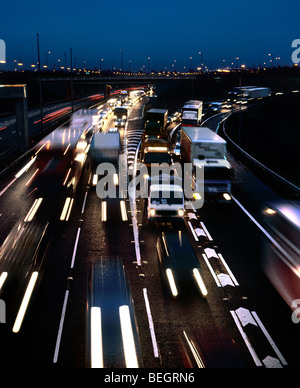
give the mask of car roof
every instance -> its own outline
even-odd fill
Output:
[[[165,192],[172,191],[178,191],[183,192],[183,191],[182,187],[178,185],[168,184],[151,184],[150,189],[152,191],[161,191]]]
[[[165,259],[165,263],[166,267],[176,271],[176,270],[181,271],[189,270],[195,268],[199,268],[199,263],[197,257],[188,237],[188,236],[180,231],[175,233],[167,232],[163,232],[161,236],[162,241],[165,246],[167,252],[167,256]]]

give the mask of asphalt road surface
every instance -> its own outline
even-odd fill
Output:
[[[270,243],[245,210],[263,223],[261,212],[267,199],[278,197],[229,155],[237,173],[233,187],[233,197],[232,201],[206,202],[199,211],[187,210],[183,222],[149,223],[146,218],[144,199],[137,198],[134,203],[127,198],[107,199],[105,221],[103,217],[103,200],[98,198],[95,189],[91,184],[91,174],[87,165],[83,172],[69,222],[52,222],[44,269],[35,288],[20,331],[16,334],[12,332],[13,317],[7,316],[7,323],[0,326],[1,366],[68,367],[91,367],[88,285],[94,263],[119,259],[123,262],[134,305],[135,321],[138,331],[138,366],[147,368],[220,367],[228,368],[283,367],[298,367],[300,359],[298,350],[299,340],[299,327],[291,321],[292,312],[267,279],[262,269],[264,253]],[[187,235],[195,249],[208,294],[205,299],[194,288],[187,294],[174,299],[170,294],[161,276],[156,246],[157,240],[163,231],[180,232]],[[32,196],[26,184],[34,172],[34,166],[30,167],[19,179],[14,176],[30,160],[26,160],[12,170],[0,184],[0,244],[4,242],[13,227],[26,217],[33,203]],[[125,133],[127,150],[128,164],[132,164],[142,133],[142,113],[145,105],[141,101],[132,110]],[[221,115],[205,124],[213,129],[225,117]],[[7,313],[12,310],[8,303],[20,304],[20,299],[7,299]],[[124,200],[127,217],[121,212]]]

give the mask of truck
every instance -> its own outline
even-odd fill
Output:
[[[163,149],[167,149],[168,153],[169,151],[170,153],[172,146],[167,140],[163,139],[154,138],[148,137],[142,141],[140,149],[140,159],[142,159],[144,155],[145,152],[147,152],[152,149],[153,150],[154,148]]]
[[[121,149],[121,141],[119,132],[112,132],[104,133],[100,132],[95,134],[92,140],[90,150],[91,167],[93,180],[93,186],[97,186],[99,178],[97,174],[97,168],[99,164],[104,163],[112,163],[118,171],[119,165],[119,157]]]
[[[190,100],[186,102],[185,103],[182,109],[182,125],[185,126],[196,126],[200,125],[202,118],[203,106],[203,102],[198,100]]]
[[[148,172],[148,176],[149,178],[152,174],[152,168],[154,168],[158,166],[159,165],[164,164],[170,166],[171,166],[172,162],[172,160],[170,150],[168,146],[167,145],[163,146],[164,145],[160,146],[155,146],[151,147],[151,146],[144,149],[142,160],[141,160],[143,164],[147,167]]]
[[[150,137],[162,138],[162,139],[166,138],[166,130],[168,118],[168,110],[166,109],[160,109],[152,108],[146,112],[145,117],[144,127],[145,131],[144,132],[144,139]]]
[[[181,154],[183,163],[191,163],[193,167],[193,172],[191,177],[184,177],[191,180],[194,193],[194,197],[200,199],[203,194],[207,197],[221,198],[227,200],[231,200],[231,183],[234,175],[234,171],[231,165],[227,159],[227,142],[213,131],[206,127],[182,127],[181,134]],[[197,182],[196,168],[204,168],[204,182]]]
[[[228,94],[228,106],[234,104],[232,103],[241,104],[246,104],[251,101],[256,100],[262,99],[271,96],[271,89],[267,87],[246,86],[242,86],[240,87],[236,87],[231,91]]]
[[[128,109],[124,107],[120,106],[116,106],[114,110],[114,117],[115,127],[124,127],[127,121],[128,115]]]

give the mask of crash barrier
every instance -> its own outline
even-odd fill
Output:
[[[221,126],[222,131],[225,138],[228,143],[228,146],[231,152],[238,157],[240,161],[244,163],[256,176],[265,182],[276,191],[280,194],[290,199],[300,199],[300,188],[295,185],[272,170],[260,162],[252,156],[239,146],[236,142],[232,140],[228,133],[230,130],[229,126],[228,119],[234,115],[240,114],[240,112],[234,112],[224,120]]]

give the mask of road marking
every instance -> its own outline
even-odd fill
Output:
[[[218,254],[219,257],[224,266],[233,282],[235,286],[239,286],[239,284],[236,279],[228,265],[225,260],[221,254]]]
[[[256,365],[260,367],[264,366],[267,368],[281,368],[288,365],[288,364],[263,324],[255,311],[251,311],[242,307],[230,312],[251,355]],[[272,353],[273,350],[279,359],[277,359],[270,355],[266,357],[261,361],[258,355],[250,341],[245,331],[252,327],[256,328],[262,332],[271,348],[269,349]],[[251,329],[252,337],[253,335],[253,329]],[[261,352],[263,356],[264,358],[265,353]],[[258,352],[260,351],[258,348]],[[265,352],[265,346],[264,349]]]
[[[237,316],[235,311],[230,311],[231,314],[240,333],[251,355],[257,367],[263,366],[260,360],[250,342],[240,323],[238,316]]]
[[[284,366],[287,366],[288,364],[287,362],[279,350],[275,343],[271,337],[263,324],[255,311],[253,311],[252,314],[254,317],[260,328],[263,332],[268,341],[279,358],[279,359]]]
[[[0,192],[0,197],[9,189],[18,178],[16,177]]]
[[[196,233],[195,232],[189,220],[188,223],[188,224],[194,237],[195,241],[199,241],[199,240]]]
[[[204,223],[202,222],[200,222],[201,225],[207,236],[210,241],[214,241],[213,240]]]
[[[75,244],[72,257],[71,266],[70,268],[72,269],[74,268],[75,260],[77,252],[78,246],[81,230],[81,228],[78,228]]]
[[[58,359],[61,341],[64,323],[66,312],[69,294],[69,290],[66,290],[63,306],[60,323],[59,326],[58,334],[56,343],[54,356],[53,361],[53,363],[57,363]]]
[[[82,207],[81,214],[84,214],[85,210],[86,203],[88,194],[88,191],[86,191]]]
[[[144,288],[143,291],[146,308],[148,319],[149,326],[151,337],[153,347],[154,355],[155,358],[159,358],[159,352],[156,338],[153,320],[151,311],[150,304],[148,296],[147,290],[148,289]]]
[[[222,286],[215,273],[206,255],[204,254],[202,255],[208,267],[210,272],[214,279],[218,287],[222,287]]]

